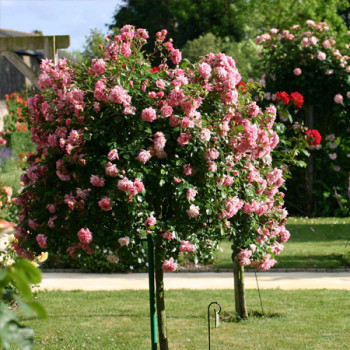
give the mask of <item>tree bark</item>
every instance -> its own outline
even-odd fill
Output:
[[[248,318],[248,314],[246,306],[246,301],[244,283],[244,267],[240,265],[236,258],[233,262],[234,282],[235,304],[235,308],[237,315],[241,318],[246,319]]]
[[[167,326],[166,325],[165,301],[164,292],[164,282],[162,266],[162,262],[160,254],[161,249],[160,242],[156,242],[155,247],[155,268],[156,290],[156,299],[157,311],[158,331],[160,350],[168,350]]]

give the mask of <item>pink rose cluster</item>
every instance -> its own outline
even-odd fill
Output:
[[[133,181],[130,180],[126,177],[121,178],[123,179],[118,180],[118,189],[124,192],[125,192],[131,196],[133,196],[140,192],[141,192],[144,190],[144,186],[142,182],[139,178],[137,178]]]
[[[106,247],[110,261],[124,257],[142,258],[140,238],[148,235],[161,240],[164,250],[163,271],[173,271],[177,269],[176,257],[183,252],[200,256],[203,245],[209,251],[214,246],[211,234],[215,229],[223,235],[231,236],[241,221],[252,221],[260,230],[249,233],[249,239],[256,246],[254,250],[245,246],[243,239],[237,257],[244,266],[258,264],[264,269],[270,266],[290,235],[284,228],[283,196],[278,189],[283,183],[282,172],[271,165],[271,153],[280,139],[273,129],[277,111],[272,105],[263,110],[248,94],[249,87],[243,83],[234,59],[222,53],[209,53],[190,68],[177,66],[181,61],[181,52],[174,47],[165,30],[157,32],[156,47],[164,49],[169,59],[156,66],[147,58],[141,58],[141,48],[149,36],[145,30],[126,24],[117,36],[106,38],[103,58],[92,60],[90,68],[77,65],[73,67],[64,60],[60,60],[57,67],[45,59],[42,64],[42,73],[39,82],[45,93],[39,93],[28,101],[33,138],[37,146],[36,154],[28,157],[29,167],[22,179],[25,186],[17,201],[20,206],[20,223],[15,231],[19,239],[17,251],[23,255],[31,255],[40,249],[58,248],[59,242],[67,241],[66,251],[74,257],[80,249],[90,253],[98,247]],[[261,42],[269,41],[272,35],[288,35],[277,30],[261,37]],[[83,219],[85,227],[73,234],[69,231]]]

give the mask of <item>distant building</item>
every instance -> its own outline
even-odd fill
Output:
[[[25,86],[31,86],[31,81],[27,78],[3,56],[0,56],[0,100],[4,100],[6,94],[10,94],[14,92],[19,92],[23,90]],[[35,72],[38,73],[40,68],[40,63],[43,58],[43,52],[39,50],[22,50],[14,52]],[[16,30],[0,29],[0,37],[32,36],[37,34],[15,31]]]

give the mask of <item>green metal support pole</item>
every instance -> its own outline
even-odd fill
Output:
[[[151,336],[151,350],[157,350],[157,318],[156,311],[155,292],[154,269],[154,253],[153,242],[152,238],[149,234],[147,237],[148,249],[148,255],[149,269],[148,267],[149,275],[149,294],[150,314]]]

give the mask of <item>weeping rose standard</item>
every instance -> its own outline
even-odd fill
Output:
[[[29,157],[27,173],[21,177],[25,187],[17,200],[20,209],[20,223],[15,230],[19,242],[14,246],[18,253],[29,258],[45,249],[52,251],[66,251],[74,257],[79,253],[89,254],[96,250],[106,251],[106,259],[146,265],[142,242],[143,237],[151,236],[155,244],[156,272],[177,270],[178,255],[185,255],[197,261],[211,262],[218,242],[227,236],[232,240],[234,258],[242,264],[256,266],[260,269],[268,269],[276,262],[274,258],[282,249],[289,235],[284,226],[287,213],[283,208],[283,195],[278,188],[283,184],[282,171],[271,166],[271,152],[278,143],[278,135],[273,129],[276,111],[273,105],[262,111],[251,98],[248,87],[244,92],[237,88],[241,78],[233,59],[223,54],[210,53],[196,63],[181,62],[181,52],[173,47],[171,39],[166,41],[166,30],[159,33],[154,47],[164,60],[157,68],[153,66],[151,58],[143,55],[141,49],[147,39],[147,31],[127,25],[121,29],[121,34],[109,39],[101,52],[104,57],[93,61],[90,68],[61,60],[56,67],[48,59],[42,62],[39,83],[42,91],[28,101],[32,135],[37,146],[36,153]],[[249,252],[242,258],[242,251]]]

